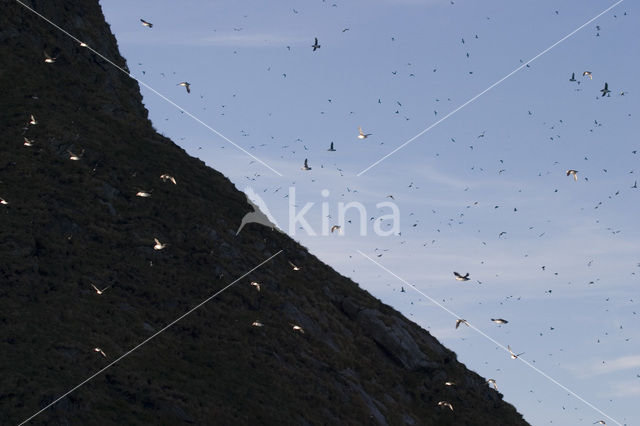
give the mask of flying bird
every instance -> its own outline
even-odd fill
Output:
[[[70,155],[69,159],[72,161],[79,161],[82,157],[84,153],[84,148],[81,153],[78,155],[77,155],[72,152],[68,150],[69,155]]]
[[[611,95],[607,95],[611,92],[608,88],[608,83],[605,82],[604,88],[599,91],[602,93],[602,97],[606,96],[610,96]]]
[[[176,180],[174,177],[167,174],[163,174],[159,177],[164,181],[162,182],[166,182],[167,180],[171,181],[174,185],[177,184]]]
[[[458,319],[456,320],[455,329],[458,329],[460,325],[460,324],[464,324],[468,326],[470,326],[466,319]]]
[[[105,290],[107,290],[110,286],[110,285],[102,289],[98,289],[94,284],[91,284],[94,289],[98,295],[99,295],[103,294]]]
[[[257,291],[261,291],[261,286],[258,282],[252,281],[250,284],[250,285],[255,287]]]
[[[301,268],[297,266],[290,261],[287,262],[290,264],[294,271],[299,271]]]
[[[491,384],[496,391],[498,390],[498,388],[495,379],[491,379],[491,378],[486,381],[487,384]]]
[[[333,225],[331,229],[331,233],[332,233],[336,230],[337,230],[339,234],[341,231],[341,226],[337,225]]]
[[[439,401],[437,405],[443,407],[449,407],[452,412],[453,410],[452,404],[446,401]]]
[[[519,356],[524,354],[524,352],[522,353],[516,354],[511,350],[509,345],[508,344],[507,348],[510,353],[510,357],[513,359],[517,359]]]
[[[94,350],[95,352],[99,352],[101,354],[105,357],[107,357],[103,350],[101,348],[97,347],[95,347]]]
[[[186,88],[187,93],[190,93],[190,83],[186,82],[181,82],[176,85],[182,86]]]
[[[151,197],[151,193],[146,191],[138,191],[136,194],[136,196],[146,198]]]
[[[27,147],[31,147],[33,144],[33,140],[31,140],[25,137],[23,137],[24,141],[23,145]]]
[[[591,80],[592,78],[592,73],[589,71],[584,71],[582,75],[583,76],[588,76]]]
[[[566,176],[574,175],[573,176],[575,181],[577,181],[578,180],[577,175],[578,171],[576,170],[571,169],[566,171]]]
[[[5,200],[2,198],[0,198],[0,204],[3,205],[8,205],[9,203]]]
[[[508,322],[507,320],[500,318],[496,319],[492,318],[491,321],[498,324],[507,324]]]
[[[315,41],[313,45],[311,46],[313,49],[313,51],[315,51],[321,47],[322,46],[318,44],[318,39],[319,38],[315,37]]]
[[[37,122],[34,116],[34,115],[31,114],[30,116],[30,120],[28,124],[33,125],[37,125]]]
[[[154,238],[155,244],[153,248],[155,249],[153,250],[161,250],[165,248],[168,244],[164,243],[166,244],[161,243],[157,238]]]
[[[599,420],[599,421],[592,423],[595,424],[606,425],[606,422],[603,420]]]
[[[260,323],[262,322],[255,320],[257,321],[254,321],[251,325],[255,327],[263,327],[263,323]]]
[[[309,160],[305,159],[304,164],[304,166],[300,169],[303,170],[307,171],[312,169],[312,168],[308,166],[308,161]]]
[[[293,324],[289,324],[291,325],[293,330],[296,331],[300,332],[300,333],[304,334],[304,331],[301,326]]]
[[[453,386],[457,383],[451,381],[447,381],[443,383],[447,386]]]
[[[364,139],[373,134],[365,134],[362,129],[363,128],[359,127],[359,132],[358,139]]]
[[[150,28],[154,27],[153,26],[153,24],[144,20],[145,19],[140,19],[141,22],[143,26]]]
[[[464,276],[454,271],[453,273],[454,275],[456,280],[461,281],[467,281],[471,278],[469,278],[469,273],[466,273]]]
[[[574,82],[576,81],[575,77],[575,73],[572,73],[572,75],[570,79],[569,80],[569,81]]]
[[[326,151],[330,151],[332,152],[337,151],[334,148],[334,144],[332,141],[330,144],[330,148]]]
[[[46,51],[44,52],[45,58],[45,63],[55,63],[57,57],[52,57],[48,55]]]

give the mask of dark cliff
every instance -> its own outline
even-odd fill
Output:
[[[136,82],[15,1],[0,0],[0,197],[9,203],[0,207],[0,414],[2,424],[18,424],[267,258],[283,250],[278,256],[33,419],[35,424],[329,424],[514,425],[526,424],[516,410],[428,333],[327,266],[285,235],[253,223],[235,236],[241,217],[252,209],[230,181],[153,130]],[[96,0],[24,0],[26,4],[122,67],[127,67]],[[165,250],[153,250],[154,237],[170,244]],[[160,181],[162,172],[176,176],[177,185]],[[441,399],[452,403],[454,411],[436,405]],[[150,199],[135,196],[139,190],[153,191]],[[69,161],[69,152],[84,153],[79,161]],[[44,62],[44,51],[57,60],[52,65]],[[293,332],[291,323],[302,325],[305,334]],[[248,284],[253,279],[263,284],[260,292]],[[109,289],[98,296],[91,284]],[[32,147],[23,146],[24,136],[33,141]],[[31,113],[39,124],[27,125]],[[293,272],[289,260],[303,267]],[[265,327],[250,326],[258,319]],[[107,357],[93,351],[102,347]]]

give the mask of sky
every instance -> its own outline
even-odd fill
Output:
[[[635,184],[640,175],[639,103],[640,85],[635,72],[640,65],[640,6],[627,0],[588,23],[618,0],[517,1],[429,0],[183,2],[102,0],[101,5],[133,77],[144,83],[141,91],[155,129],[229,178],[240,190],[257,193],[279,226],[329,265],[424,328],[457,354],[459,360],[483,377],[495,379],[502,394],[533,424],[640,424],[640,304],[640,191]],[[354,208],[340,221],[339,203],[358,202],[365,212],[365,233]],[[309,202],[305,217],[315,235],[288,223]],[[323,217],[329,226],[342,225],[340,232],[322,232]],[[455,281],[453,271],[471,274],[468,282]],[[456,318],[465,318],[473,327],[454,328]],[[514,361],[504,349],[508,345],[522,356]],[[490,318],[506,318],[510,323],[497,326]],[[358,140],[358,128],[372,135]],[[177,83],[189,81],[191,94]],[[141,25],[141,18],[153,23],[152,29]],[[300,170],[306,158],[312,170]],[[606,82],[611,94],[600,95]],[[565,172],[577,169],[577,180]],[[322,47],[313,51],[314,37]]]

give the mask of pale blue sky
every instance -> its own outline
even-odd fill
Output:
[[[521,362],[515,361],[488,339],[465,327],[454,330],[455,318],[410,289],[400,294],[401,282],[356,252],[364,252],[504,345],[508,344],[528,361],[622,424],[640,424],[637,402],[640,397],[640,228],[640,190],[631,188],[640,173],[638,136],[640,40],[639,7],[627,0],[362,176],[356,174],[438,120],[614,3],[608,0],[523,2],[455,0],[358,1],[220,2],[126,1],[112,0],[100,2],[134,75],[283,174],[278,176],[143,87],[142,95],[156,129],[227,176],[242,190],[249,185],[262,196],[282,228],[288,222],[286,192],[294,184],[298,203],[316,202],[307,218],[318,232],[321,220],[320,202],[326,201],[334,218],[340,201],[361,201],[371,218],[380,215],[375,205],[392,193],[401,212],[401,236],[376,237],[369,222],[367,237],[357,236],[357,218],[342,236],[309,236],[297,231],[295,238],[330,265],[425,328],[458,354],[458,359],[485,378],[495,378],[502,393],[533,424],[591,424],[601,418],[615,424]],[[453,270],[472,275],[468,283],[454,281]],[[359,125],[374,135],[363,141],[356,138]],[[495,316],[511,321],[500,328],[488,320]],[[565,175],[566,169],[578,169],[579,182]],[[186,80],[192,84],[190,94],[176,84]],[[155,24],[151,30],[140,26],[140,17]],[[598,97],[606,81],[612,96]],[[313,169],[307,172],[299,170],[306,157]],[[316,36],[322,47],[314,53],[310,47]],[[568,82],[573,71],[581,84]],[[330,189],[330,197],[320,197],[321,189]],[[593,72],[593,81],[581,74],[586,70]],[[326,152],[331,140],[338,151]]]

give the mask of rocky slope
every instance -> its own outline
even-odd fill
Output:
[[[18,424],[237,278],[280,251],[278,256],[33,419],[34,424],[327,424],[526,425],[518,412],[428,333],[327,266],[285,235],[253,223],[235,236],[241,217],[252,209],[230,181],[157,133],[148,120],[137,83],[13,0],[0,0],[0,196],[10,204],[0,206],[0,407],[2,424]],[[127,67],[96,0],[24,0],[26,4],[118,64]],[[177,185],[160,181],[162,172],[176,176]],[[163,250],[153,250],[154,237],[171,245]],[[80,161],[70,161],[68,151],[84,153]],[[436,405],[441,399],[452,403],[454,411]],[[150,199],[135,196],[139,190],[152,191]],[[52,65],[44,62],[44,51],[57,60]],[[295,333],[289,324],[300,324],[306,333]],[[254,279],[263,285],[259,292],[248,283]],[[91,286],[110,287],[100,296]],[[32,147],[23,146],[24,136],[33,141]],[[287,261],[303,266],[294,272]],[[39,124],[27,125],[31,113]],[[103,348],[106,359],[92,348]],[[250,326],[258,319],[265,327]],[[446,379],[457,385],[444,386]]]

